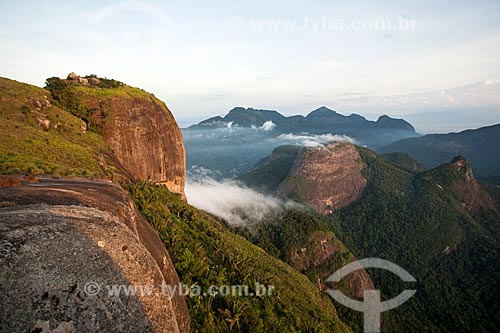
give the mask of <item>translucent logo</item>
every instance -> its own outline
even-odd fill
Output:
[[[354,300],[344,295],[341,291],[329,289],[327,292],[333,299],[347,307],[357,311],[363,312],[364,316],[364,332],[380,332],[380,319],[381,313],[395,308],[401,305],[411,298],[416,292],[416,290],[404,290],[399,295],[392,299],[381,302],[380,290],[364,290],[364,297],[363,301]],[[355,261],[343,267],[330,276],[326,281],[329,282],[338,282],[351,273],[359,269],[376,268],[387,270],[392,272],[401,278],[404,282],[416,282],[416,279],[405,270],[399,266],[386,260],[375,258],[368,258]]]

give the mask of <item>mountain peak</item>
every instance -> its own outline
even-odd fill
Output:
[[[447,188],[462,204],[465,209],[473,216],[477,214],[483,207],[492,210],[497,210],[496,204],[488,192],[475,178],[473,174],[472,169],[467,159],[463,156],[459,155],[452,159],[451,162],[442,164],[435,168],[425,172],[426,175],[431,175],[434,180]]]
[[[247,109],[247,108],[239,106],[232,108],[229,112],[229,113],[236,112],[243,112],[248,110]],[[249,110],[251,110],[251,108],[248,109]]]
[[[404,130],[415,131],[415,129],[411,124],[406,121],[402,119],[398,119],[390,117],[386,115],[381,115],[377,120],[376,122],[375,122],[378,127],[387,128],[391,128]]]
[[[451,162],[455,167],[457,171],[459,171],[465,174],[467,183],[468,182],[472,182],[475,180],[473,174],[472,169],[469,163],[466,159],[466,158],[461,155],[459,155],[454,158]]]
[[[310,112],[306,117],[307,118],[322,115],[320,116],[329,115],[327,116],[334,115],[340,115],[334,110],[332,110],[326,107],[327,106],[323,106],[319,108]]]
[[[316,111],[326,111],[338,113],[336,111],[329,108],[325,106],[321,106],[321,107],[315,110]]]
[[[381,116],[377,122],[369,120],[358,114],[344,115],[326,107],[322,106],[312,111],[306,116],[299,115],[291,116],[285,116],[274,110],[247,108],[239,106],[232,108],[223,118],[210,118],[190,127],[192,129],[224,128],[229,124],[243,128],[261,128],[265,123],[274,124],[273,129],[274,133],[286,134],[291,133],[298,134],[307,132],[314,135],[329,134],[346,135],[353,138],[361,144],[366,144],[372,147],[382,146],[400,139],[411,137],[418,135],[412,125],[401,119],[394,119],[387,116]]]
[[[284,198],[294,198],[306,203],[318,213],[327,215],[359,199],[367,183],[362,173],[364,165],[356,147],[351,144],[336,142],[320,148],[305,148],[300,151],[286,179],[275,189],[278,196]]]

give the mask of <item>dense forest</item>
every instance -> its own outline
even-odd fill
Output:
[[[500,305],[495,295],[499,294],[500,215],[498,211],[498,195],[474,179],[469,163],[461,156],[434,169],[424,171],[417,161],[405,154],[390,154],[381,156],[368,149],[357,147],[365,165],[363,173],[368,182],[361,198],[352,204],[325,217],[308,210],[300,212],[289,212],[278,217],[273,217],[246,231],[246,237],[276,256],[290,263],[290,252],[300,247],[306,247],[315,231],[330,232],[357,258],[375,257],[389,260],[405,268],[418,280],[416,284],[402,283],[396,275],[372,268],[368,270],[376,288],[382,291],[383,299],[395,298],[403,289],[417,289],[417,294],[401,307],[382,314],[383,328],[392,332],[424,331],[455,332],[493,332],[499,324]],[[269,182],[272,186],[263,184],[266,178],[258,177],[259,173],[254,171],[239,178],[248,185],[264,191],[276,185],[276,179]],[[256,171],[281,167],[290,169],[290,154],[282,154],[283,158],[271,159],[257,165]],[[314,283],[320,274],[319,270],[334,272],[338,264],[302,270]],[[345,319],[356,328],[356,317],[352,312],[340,310]],[[277,174],[282,179],[287,176]]]

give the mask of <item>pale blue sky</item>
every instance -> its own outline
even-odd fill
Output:
[[[406,114],[444,107],[465,107],[499,109],[500,99],[500,61],[500,1],[181,1],[2,1],[0,5],[0,75],[41,86],[46,78],[52,76],[65,76],[70,72],[111,77],[148,90],[167,102],[177,119],[186,120],[221,114],[237,105],[278,110],[286,114],[305,113],[321,105],[326,105],[343,113],[356,112],[375,116],[381,113]],[[386,29],[370,29],[370,24],[382,18],[396,24],[401,21],[414,23],[414,28]],[[494,83],[484,92],[474,87],[472,96],[468,85],[487,80]],[[466,86],[458,99],[447,88]],[[415,94],[426,98],[413,98],[411,107],[403,102]],[[443,91],[451,105],[436,97]],[[365,26],[352,26],[361,21]]]

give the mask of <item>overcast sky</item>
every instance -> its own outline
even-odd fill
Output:
[[[275,109],[285,114],[306,113],[322,104],[347,114],[355,112],[371,116],[386,113],[393,115],[435,111],[446,107],[474,109],[478,112],[492,112],[496,118],[500,100],[500,1],[342,1],[320,0],[298,1],[74,1],[38,1],[2,1],[0,5],[0,75],[41,86],[47,77],[56,76],[65,77],[71,70],[82,75],[90,73],[117,79],[152,92],[166,102],[178,120],[185,122],[214,115],[222,115],[235,106]],[[458,90],[462,98],[450,95],[464,85]]]

